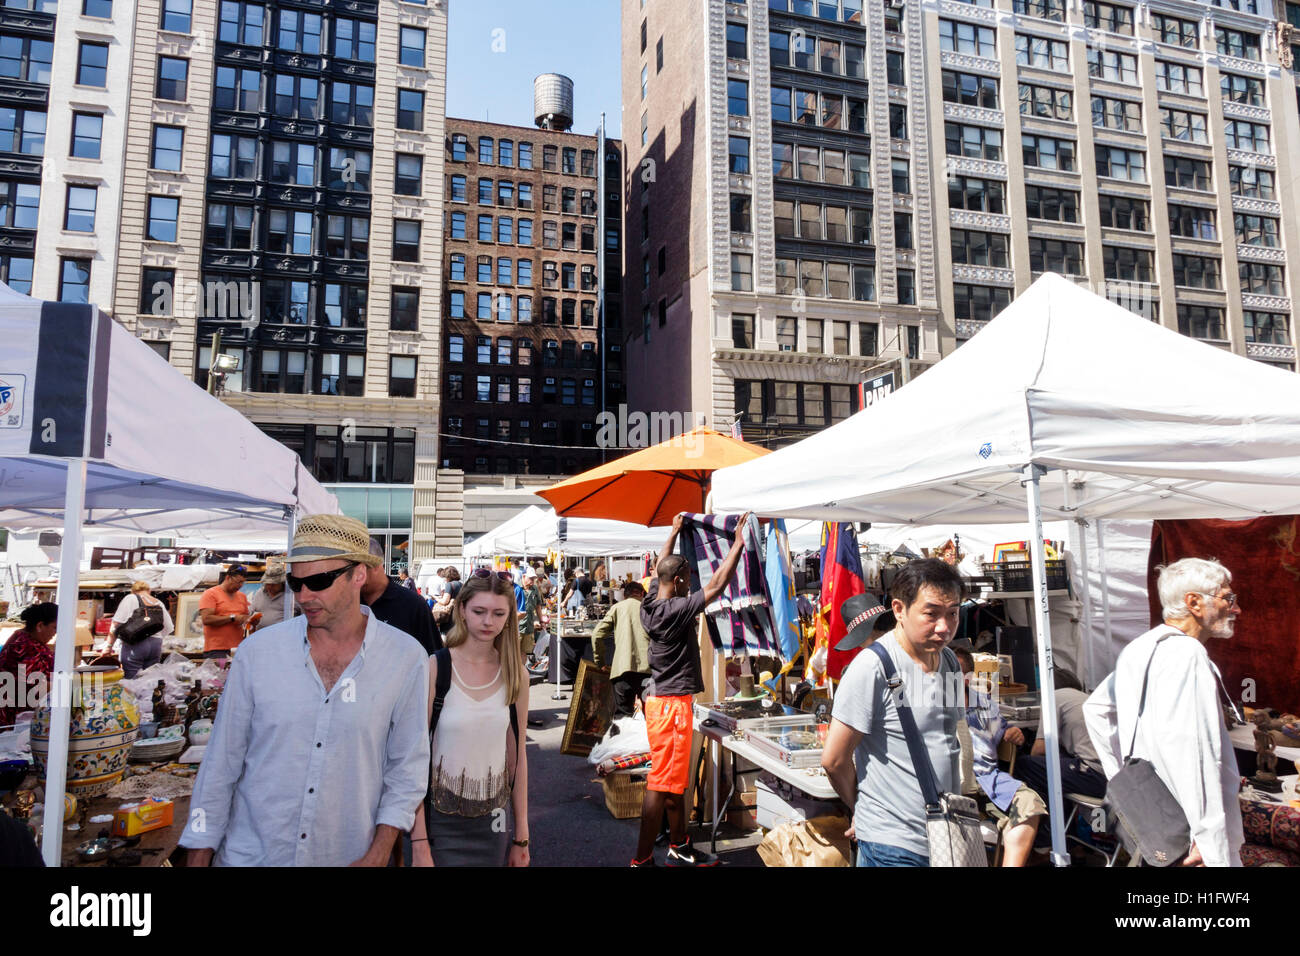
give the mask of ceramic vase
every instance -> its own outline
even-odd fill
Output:
[[[137,737],[140,715],[132,694],[120,684],[124,673],[117,667],[78,668],[76,680],[80,683],[80,694],[73,699],[70,732],[66,792],[80,798],[94,797],[105,793],[122,779],[131,747]],[[45,773],[49,744],[51,710],[48,704],[35,711],[31,728],[31,749],[41,771]]]

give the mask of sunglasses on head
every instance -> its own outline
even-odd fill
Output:
[[[486,568],[479,568],[472,571],[472,576],[480,578],[489,578],[494,576],[500,580],[509,582],[513,582],[513,578],[511,573],[506,571],[492,571]]]
[[[341,575],[358,565],[355,561],[340,568],[303,577],[299,577],[292,574],[286,574],[286,584],[292,592],[297,593],[305,587],[313,592],[319,593],[329,589]]]

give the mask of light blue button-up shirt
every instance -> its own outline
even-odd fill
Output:
[[[184,847],[215,849],[214,866],[344,866],[363,857],[380,823],[408,831],[427,788],[430,756],[427,728],[428,656],[412,637],[375,619],[363,605],[367,628],[360,650],[328,693],[311,658],[304,615],[259,631],[240,645],[229,673],[213,731],[193,792],[188,826],[180,842]]]

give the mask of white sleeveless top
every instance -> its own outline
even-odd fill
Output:
[[[507,741],[509,737],[509,713],[506,703],[506,689],[499,672],[493,680],[501,685],[484,700],[475,700],[459,685],[453,666],[453,675],[433,737],[430,787],[433,805],[440,812],[475,818],[506,806],[509,796],[507,757]]]

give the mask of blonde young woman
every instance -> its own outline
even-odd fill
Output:
[[[528,683],[519,645],[514,587],[509,573],[478,569],[465,580],[453,604],[453,628],[445,639],[446,648],[429,659],[429,713],[432,726],[430,788],[412,830],[412,862],[418,866],[528,866],[529,862],[525,732],[527,725]],[[442,674],[445,689],[440,710],[437,706],[440,667],[450,668]]]

